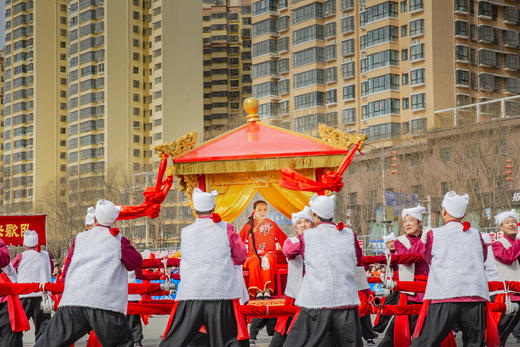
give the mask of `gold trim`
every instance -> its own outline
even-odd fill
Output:
[[[198,187],[198,176],[196,175],[176,175],[178,180],[178,183],[180,190],[184,191],[186,196],[187,196],[189,204],[189,205],[193,210],[193,205],[192,194],[194,189]]]
[[[357,133],[351,134],[340,130],[326,125],[322,123],[320,123],[318,128],[319,134],[323,140],[333,145],[338,146],[342,148],[348,149],[355,144],[360,143],[359,150],[361,150],[364,146],[364,141],[366,141],[368,137],[364,134],[359,134]]]
[[[174,166],[176,175],[220,174],[225,173],[275,171],[283,167],[288,167],[295,170],[303,169],[324,168],[333,168],[339,166],[344,160],[345,154],[336,154],[334,155],[320,156],[269,158],[259,159],[237,160],[216,161],[204,162],[188,162],[174,163]]]
[[[178,139],[169,143],[164,143],[155,147],[156,152],[157,151],[160,158],[163,159],[165,153],[169,155],[173,160],[177,157],[188,152],[193,149],[196,144],[198,134],[196,130],[194,130],[189,133]]]

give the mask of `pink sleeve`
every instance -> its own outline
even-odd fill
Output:
[[[358,263],[360,262],[363,256],[363,251],[358,241],[357,236],[355,233],[353,233],[354,237],[354,243],[355,241],[354,247],[355,245],[356,256]]]
[[[427,233],[427,238],[424,253],[424,257],[425,261],[429,264],[431,264],[432,254],[431,255],[432,250],[433,240],[433,230],[429,230]]]
[[[1,238],[0,241],[0,267],[4,267],[8,265],[10,261],[10,253],[8,248],[4,241]]]
[[[64,284],[66,276],[66,275],[71,262],[71,259],[73,255],[75,243],[75,238],[70,248],[69,249],[65,264],[63,270],[62,277],[62,281]]]
[[[227,223],[227,232],[230,244],[231,252],[231,256],[232,260],[235,265],[241,265],[245,263],[247,256],[247,247],[242,241],[239,234],[235,230],[234,225]]]
[[[12,263],[13,266],[16,271],[18,271],[18,268],[23,256],[22,253],[19,253],[15,258]]]
[[[121,261],[124,265],[128,271],[133,271],[140,268],[142,264],[143,259],[139,252],[133,247],[128,239],[122,236],[121,241]]]
[[[286,257],[290,260],[294,259],[295,258],[299,255],[304,255],[304,252],[305,248],[303,235],[298,235],[298,241],[296,242],[292,242],[294,241],[290,239],[292,238],[287,238],[283,245],[282,250],[282,251]]]
[[[54,264],[52,259],[49,253],[48,252],[50,265],[51,273],[52,273],[54,269]]]
[[[501,242],[495,242],[492,244],[492,248],[495,259],[506,265],[510,265],[517,260],[520,256],[520,241],[515,240],[514,244],[508,249],[505,248]]]
[[[479,231],[480,240],[482,245],[483,251],[483,256],[484,262],[486,261],[488,254],[488,246],[483,239],[482,235]]]

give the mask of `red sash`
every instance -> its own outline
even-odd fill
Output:
[[[408,315],[395,315],[394,338],[394,347],[406,347],[410,346],[411,342],[411,335]],[[402,293],[401,292],[399,300],[399,306],[407,305],[407,295]]]
[[[22,305],[17,295],[7,295],[6,297],[7,299],[8,309],[11,326],[13,332],[17,332],[28,331],[30,327],[29,323]],[[0,273],[0,283],[12,283],[8,276],[4,273]]]

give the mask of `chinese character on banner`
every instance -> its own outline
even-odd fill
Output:
[[[26,230],[34,230],[38,235],[40,245],[46,245],[46,215],[19,215],[17,216],[0,216],[0,238],[8,245],[21,246],[23,243],[23,236]]]

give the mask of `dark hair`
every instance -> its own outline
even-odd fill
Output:
[[[253,209],[257,209],[256,208],[259,204],[263,204],[267,206],[267,203],[265,201],[261,200],[256,200],[253,204]]]
[[[319,216],[318,217],[321,222],[332,222],[333,220],[333,218],[323,218]]]
[[[195,210],[196,215],[198,216],[203,215],[208,215],[210,214],[215,210],[213,209],[209,211],[199,211]]]

